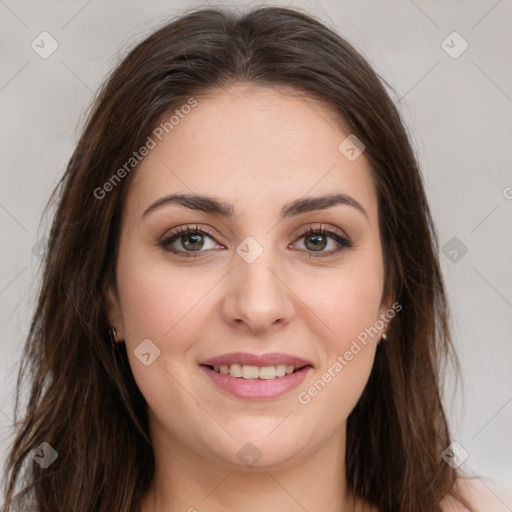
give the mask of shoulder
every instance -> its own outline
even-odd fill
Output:
[[[503,505],[509,498],[512,503],[512,494],[503,495],[500,500],[497,493],[493,492],[483,481],[478,478],[458,477],[456,484],[456,489],[466,500],[472,508],[472,512],[512,512]],[[441,508],[442,512],[468,512],[470,510],[453,497],[447,496],[441,503]],[[354,509],[363,512],[379,512],[379,510],[369,503],[365,501],[360,503],[360,508]]]
[[[499,507],[504,505],[496,496],[480,479],[476,478],[461,477],[457,480],[456,487],[458,491],[469,503],[475,512],[486,512],[503,510]],[[446,498],[441,504],[442,512],[469,512],[467,508],[451,496]]]

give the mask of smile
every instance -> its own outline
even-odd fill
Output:
[[[219,389],[239,398],[258,400],[277,398],[289,392],[301,384],[312,367],[309,365],[296,369],[292,366],[281,365],[260,367],[247,365],[235,364],[229,365],[221,365],[217,368],[207,365],[200,365],[201,369]]]
[[[263,366],[243,365],[235,363],[229,365],[218,365],[210,366],[210,368],[219,373],[232,376],[231,377],[250,379],[260,379],[269,380],[283,377],[288,374],[294,373],[297,369],[292,365],[277,365]]]

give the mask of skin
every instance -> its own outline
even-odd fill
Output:
[[[147,402],[156,466],[155,481],[141,504],[143,512],[160,510],[209,511],[243,510],[247,512],[371,510],[360,500],[352,500],[346,491],[344,459],[346,420],[365,388],[384,326],[306,406],[296,396],[314,384],[365,329],[373,325],[394,303],[383,296],[384,273],[376,191],[365,154],[350,162],[337,147],[351,132],[322,104],[278,90],[238,84],[198,99],[198,105],[147,155],[134,176],[123,209],[119,258],[117,264],[117,291],[108,291],[108,315],[119,340],[124,340],[134,377]],[[282,352],[309,359],[314,366],[300,387],[272,400],[243,400],[218,389],[198,366],[201,361],[235,350],[255,353]],[[141,216],[154,201],[171,193],[207,194],[234,204],[234,218],[224,218],[171,203]],[[205,235],[200,258],[186,258],[165,251],[157,242],[177,227],[207,228],[214,238]],[[279,213],[284,204],[304,196],[313,197],[336,192],[350,195],[363,206],[366,216],[352,206],[338,205],[280,220]],[[299,237],[301,228],[321,226],[348,237],[355,246],[322,258],[306,243],[308,236]],[[240,257],[235,248],[249,235],[263,247],[263,253],[251,264]],[[161,351],[159,356],[147,367],[133,353],[143,339],[150,339]],[[236,455],[248,441],[255,445],[262,456],[255,466],[246,467]],[[320,252],[325,254],[339,246],[333,238],[322,239]],[[182,252],[184,236],[171,244]]]

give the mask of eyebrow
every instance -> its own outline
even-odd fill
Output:
[[[231,204],[211,196],[196,194],[171,194],[158,199],[149,206],[144,212],[142,216],[144,218],[151,212],[170,204],[174,204],[181,205],[190,209],[227,218],[234,218],[234,206]],[[309,212],[326,209],[338,205],[343,205],[350,206],[356,209],[361,213],[369,220],[367,212],[357,200],[346,194],[339,193],[314,197],[300,198],[285,204],[282,208],[280,214],[281,218],[287,218]]]

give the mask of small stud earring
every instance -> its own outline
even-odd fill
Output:
[[[110,336],[110,340],[113,347],[117,346],[116,345],[116,331],[115,327],[110,327],[109,332]]]
[[[382,339],[386,341],[388,338],[388,337],[387,333],[383,333],[382,335]]]

